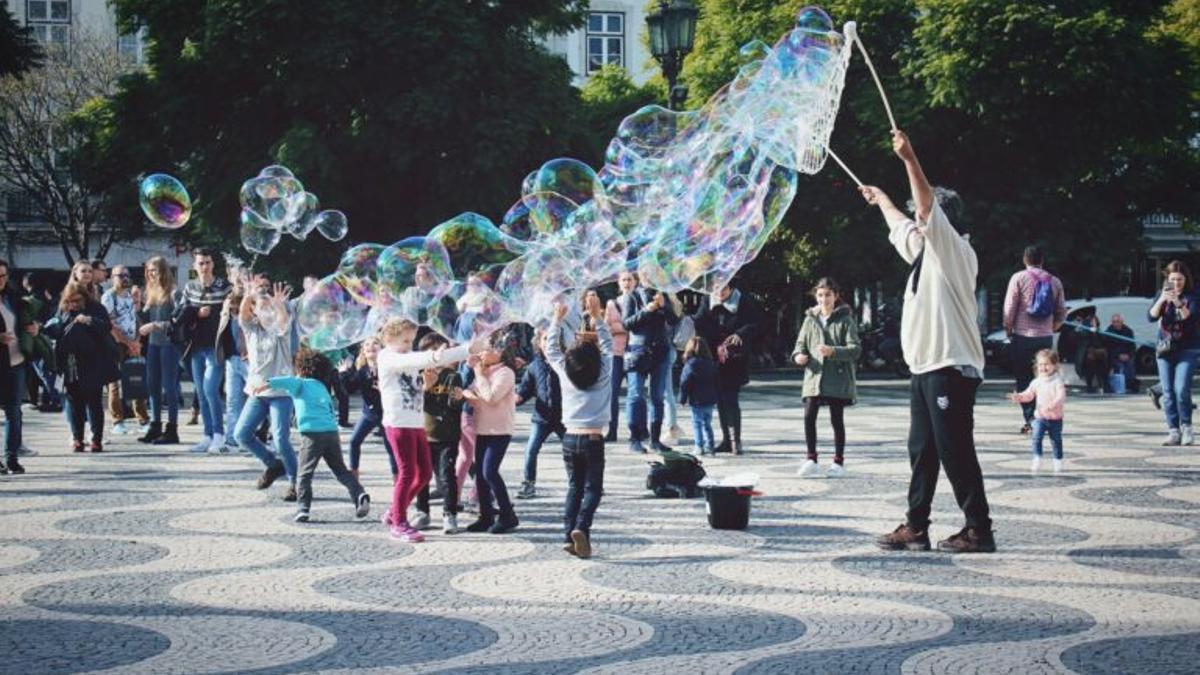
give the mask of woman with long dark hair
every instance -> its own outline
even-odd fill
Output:
[[[55,347],[56,361],[63,375],[66,394],[66,415],[71,428],[74,452],[84,452],[83,436],[85,419],[90,421],[92,432],[90,448],[92,452],[101,452],[104,423],[102,392],[104,386],[117,380],[120,376],[111,348],[110,322],[107,311],[91,294],[84,284],[72,281],[62,291],[57,318],[46,328],[46,332],[57,340]]]
[[[1200,356],[1200,319],[1193,277],[1187,266],[1181,261],[1175,260],[1164,268],[1164,289],[1148,312],[1149,320],[1159,322],[1159,338],[1157,363],[1160,382],[1163,392],[1161,404],[1165,415],[1169,434],[1163,445],[1192,445],[1194,441],[1191,386],[1197,360]]]

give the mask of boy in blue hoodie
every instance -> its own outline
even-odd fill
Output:
[[[566,430],[562,423],[562,402],[559,378],[547,361],[543,349],[546,332],[539,329],[534,338],[534,358],[527,367],[517,389],[519,406],[532,399],[536,402],[531,419],[531,429],[524,457],[524,480],[520,490],[516,495],[518,499],[528,499],[536,496],[537,457],[542,446],[551,433],[557,434],[561,442]]]
[[[332,366],[321,353],[303,347],[295,357],[295,376],[272,377],[261,388],[283,391],[293,399],[301,438],[297,484],[298,510],[294,518],[295,522],[309,522],[312,497],[312,477],[319,462],[323,459],[337,478],[347,489],[356,508],[356,517],[362,518],[369,514],[370,500],[359,481],[345,465],[340,444],[336,412],[327,382],[332,379]]]

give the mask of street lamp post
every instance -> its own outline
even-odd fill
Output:
[[[684,58],[693,48],[698,12],[697,8],[687,0],[660,0],[658,8],[646,17],[648,28],[651,53],[660,64],[664,75],[668,79],[669,93],[668,107],[673,110],[680,110],[687,96],[687,87],[676,83]]]

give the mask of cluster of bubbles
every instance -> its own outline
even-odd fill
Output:
[[[173,230],[183,227],[190,219],[192,208],[190,196],[181,182],[167,174],[155,173],[144,178],[139,185],[139,204],[147,219],[158,227]]]
[[[244,249],[257,254],[268,254],[280,241],[284,232],[303,242],[314,229],[331,242],[345,238],[348,228],[346,216],[338,210],[321,210],[317,196],[307,190],[288,168],[280,165],[272,165],[262,169],[258,175],[244,182],[239,192],[240,212],[240,239]]]
[[[798,14],[796,26],[772,47],[758,40],[742,48],[742,63],[734,80],[696,111],[678,112],[647,105],[624,119],[607,149],[606,164],[599,172],[574,159],[552,159],[523,179],[520,196],[498,224],[479,214],[464,212],[425,234],[391,244],[361,244],[346,251],[336,271],[321,280],[302,298],[297,320],[312,347],[332,350],[364,339],[391,317],[404,317],[459,341],[491,332],[512,321],[544,326],[557,301],[574,297],[578,291],[614,280],[622,270],[636,270],[645,286],[668,291],[691,289],[708,293],[727,284],[737,271],[757,255],[795,197],[798,173],[815,173],[823,167],[850,56],[850,44],[821,9],[807,7]]]

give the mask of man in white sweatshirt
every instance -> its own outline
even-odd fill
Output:
[[[995,552],[988,504],[973,438],[975,396],[982,379],[984,356],[976,319],[975,281],[978,270],[977,258],[967,239],[956,231],[944,213],[905,133],[893,130],[893,149],[905,165],[915,205],[915,222],[898,209],[881,189],[871,186],[859,188],[868,203],[879,205],[889,227],[889,240],[912,269],[905,290],[901,334],[904,357],[912,372],[909,445],[912,474],[909,489],[909,505],[905,523],[877,540],[881,548],[888,550],[930,550],[929,517],[939,472],[943,465],[967,524],[959,532],[938,543],[939,550],[955,553]]]

